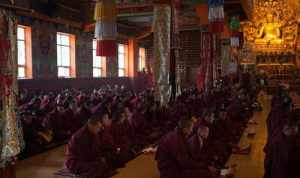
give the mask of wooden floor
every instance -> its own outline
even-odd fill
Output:
[[[236,164],[238,165],[236,174],[235,178],[262,178],[264,170],[263,167],[263,162],[264,158],[263,147],[265,143],[266,137],[266,126],[265,121],[270,110],[270,98],[267,96],[258,97],[262,104],[264,109],[262,112],[256,113],[253,118],[258,124],[250,127],[256,130],[256,136],[253,138],[249,138],[244,134],[241,140],[240,145],[242,146],[251,143],[252,145],[252,150],[250,155],[242,156],[238,155],[234,155],[229,159],[228,165]],[[64,152],[65,148],[63,145],[62,147],[55,149],[44,154],[39,155],[29,159],[19,162],[17,168],[17,178],[48,178],[52,177],[52,173],[63,167],[64,157]],[[128,163],[125,168],[118,170],[118,174],[112,178],[159,178],[158,171],[156,167],[156,163],[154,159],[154,155],[143,155]]]
[[[254,113],[253,119],[258,125],[249,125],[247,129],[255,130],[256,134],[253,138],[249,138],[246,133],[247,131],[244,133],[240,141],[240,146],[251,144],[252,148],[249,155],[232,155],[227,164],[229,166],[234,164],[238,164],[237,170],[235,174],[235,178],[262,178],[264,174],[264,154],[263,150],[266,140],[267,135],[266,126],[266,119],[270,111],[270,104],[271,98],[265,95],[260,95],[259,100],[263,107],[263,111]]]

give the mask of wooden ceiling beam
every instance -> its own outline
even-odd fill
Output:
[[[64,25],[69,25],[71,27],[82,29],[83,27],[83,23],[79,23],[74,21],[67,20],[59,18],[52,18],[50,17],[37,12],[30,12],[20,11],[16,11],[16,14],[20,16],[24,16],[33,18],[41,20],[48,22],[53,23]]]

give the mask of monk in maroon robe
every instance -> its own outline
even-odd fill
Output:
[[[193,127],[193,121],[189,119],[182,119],[179,123],[177,128],[168,134],[160,141],[157,152],[156,157],[161,178],[211,178],[215,175],[212,173],[217,171],[205,163],[196,159],[198,156],[193,155],[193,153],[200,153],[196,151],[191,151],[191,148],[188,143],[188,136],[192,133]]]
[[[122,167],[123,165],[121,151],[119,147],[117,147],[114,141],[113,136],[112,125],[112,121],[109,117],[108,113],[104,113],[102,116],[101,120],[103,125],[104,130],[100,133],[100,136],[101,150],[108,163],[109,164],[113,167],[117,168],[118,167]]]
[[[101,147],[99,141],[99,133],[104,128],[99,117],[92,117],[88,122],[88,123],[74,134],[68,144],[67,149],[67,156],[65,165],[71,173],[83,176],[90,178],[97,178],[106,176],[109,171],[109,167],[101,151]]]
[[[267,166],[265,172],[264,178],[293,178],[297,175],[299,175],[299,167],[295,168],[300,163],[295,160],[299,160],[299,155],[294,153],[300,152],[297,149],[298,130],[298,126],[292,125],[285,125],[283,129],[276,137],[272,139],[272,142],[268,149],[268,153]]]
[[[127,162],[134,157],[134,148],[133,150],[134,143],[131,138],[130,135],[130,126],[128,121],[126,117],[126,115],[124,111],[123,111],[118,114],[118,116],[117,121],[113,123],[113,127],[112,127],[114,143],[115,143],[116,147],[120,149],[120,155],[123,163],[125,163]]]

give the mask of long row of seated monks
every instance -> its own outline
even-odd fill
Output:
[[[238,142],[243,130],[252,114],[253,109],[252,105],[256,99],[255,95],[247,94],[246,89],[239,85],[225,83],[215,88],[209,93],[199,93],[197,89],[193,88],[185,89],[182,93],[176,100],[171,102],[166,106],[160,107],[158,102],[154,100],[154,92],[143,97],[139,95],[138,100],[133,107],[128,107],[128,104],[123,104],[115,110],[100,109],[93,113],[89,120],[72,136],[68,144],[67,149],[66,167],[74,174],[92,178],[107,177],[113,173],[116,168],[123,166],[128,161],[138,155],[142,149],[151,144],[158,144],[158,148],[156,158],[161,175],[161,178],[190,178],[197,177],[212,178],[218,175]],[[147,101],[144,107],[138,106]]]
[[[55,93],[54,92],[38,94],[36,93],[23,93],[20,98],[20,104],[19,109],[21,117],[26,145],[25,153],[29,154],[35,152],[39,149],[43,149],[48,145],[66,140],[70,138],[72,134],[84,125],[93,114],[101,112],[102,114],[104,111],[117,127],[119,123],[123,123],[124,121],[123,117],[129,118],[129,122],[135,127],[139,127],[138,129],[145,134],[152,133],[151,128],[155,128],[155,123],[158,118],[160,113],[157,110],[157,102],[153,99],[153,90],[148,90],[137,95],[136,93],[117,87],[113,89],[109,88],[104,88],[90,92],[86,91],[73,89]],[[131,118],[140,118],[138,126],[134,126],[135,123],[131,123]],[[124,131],[121,129],[115,129],[114,135],[122,135]],[[159,136],[158,134],[151,134],[152,138]],[[122,139],[123,138],[119,138],[121,143]]]
[[[268,116],[267,121],[267,142],[264,149],[265,153],[265,173],[264,178],[296,178],[300,177],[299,165],[300,161],[300,136],[299,127],[300,123],[299,116],[300,118],[300,113],[299,109],[295,108],[292,100],[289,94],[287,89],[283,86],[278,86],[276,93],[273,95],[272,102],[271,110]]]

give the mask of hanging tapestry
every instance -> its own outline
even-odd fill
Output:
[[[212,62],[213,55],[212,57],[213,51],[213,37],[212,33],[208,32],[202,32],[201,35],[201,54],[200,58],[201,62],[201,67],[198,76],[197,82],[197,86],[199,91],[203,91],[207,92],[211,86],[213,74],[212,75],[213,69],[213,60]]]

